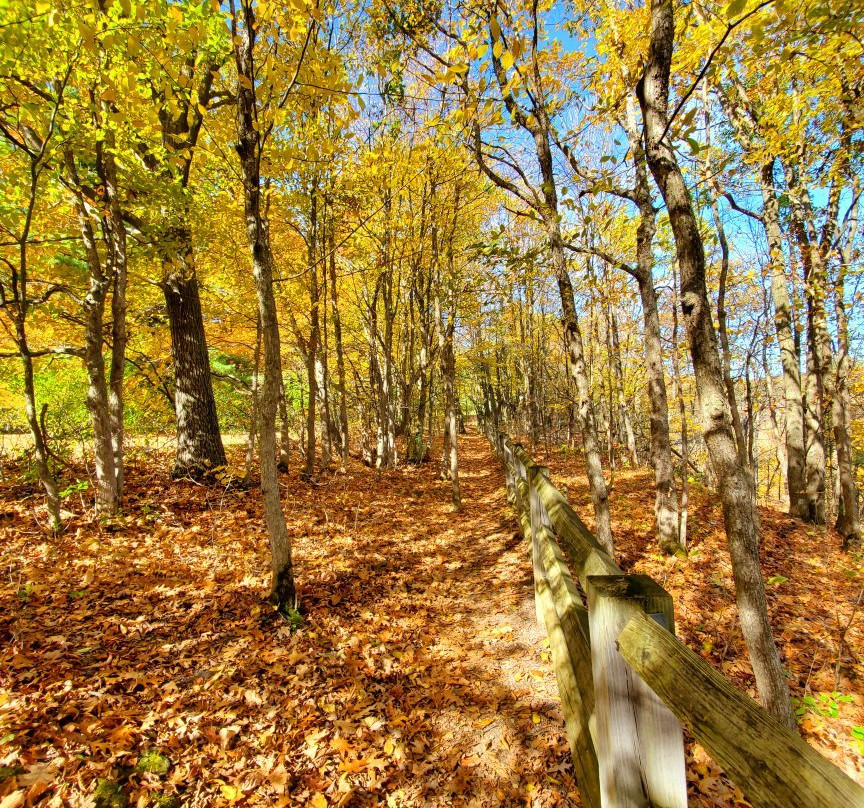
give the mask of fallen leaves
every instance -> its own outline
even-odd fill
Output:
[[[500,474],[481,439],[470,435],[462,446],[464,511],[454,516],[447,491],[431,466],[379,473],[354,464],[314,490],[291,475],[282,476],[307,627],[295,633],[267,605],[268,555],[257,491],[214,493],[181,480],[170,484],[155,467],[131,466],[129,519],[109,532],[79,516],[70,534],[53,543],[33,543],[22,515],[3,527],[2,562],[10,572],[0,593],[0,764],[16,772],[0,780],[0,799],[25,806],[86,805],[100,780],[120,785],[131,806],[144,808],[163,796],[194,808],[259,806],[331,808],[498,805],[574,806],[578,804],[547,646],[534,617],[530,563],[505,503]],[[681,635],[746,688],[751,676],[734,620],[731,580],[712,507],[693,491],[691,524],[696,551],[687,562],[652,557],[650,532],[627,529],[624,512],[644,520],[654,506],[649,483],[622,473],[616,480],[616,532],[625,565],[653,574],[673,592]],[[794,676],[820,687],[834,650],[823,639],[834,624],[855,581],[837,573],[829,599],[815,589],[834,550],[821,539],[787,527],[783,544],[772,532],[772,512],[763,512],[766,573],[789,575],[790,582],[770,587],[772,606],[782,617],[786,658]],[[732,807],[738,794],[712,762],[690,760],[691,804]],[[812,724],[809,737],[848,768],[851,755],[827,720]],[[790,575],[788,548],[815,563]],[[170,767],[153,760],[155,771],[135,771],[144,755],[163,755]],[[846,636],[856,655],[864,645],[857,623]],[[19,511],[15,498],[0,491],[0,510]],[[572,480],[571,499],[582,508],[579,479]],[[861,701],[842,707],[858,716]],[[403,490],[414,499],[405,511]]]

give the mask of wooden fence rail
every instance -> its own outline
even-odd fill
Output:
[[[864,790],[705,662],[675,638],[672,597],[649,576],[623,574],[551,481],[546,467],[536,464],[524,448],[490,427],[486,434],[503,466],[508,500],[515,509],[523,535],[531,542],[537,616],[547,632],[581,801],[590,808],[687,808],[687,795],[682,723],[713,756],[756,808],[864,808]]]

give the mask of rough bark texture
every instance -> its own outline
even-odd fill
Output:
[[[177,446],[174,474],[198,476],[215,467],[225,465],[226,461],[217,415],[199,291],[191,245],[191,233],[183,230],[172,242],[177,252],[163,258],[164,279],[162,285],[170,327],[172,354],[175,378],[175,409],[177,425]]]
[[[772,635],[758,553],[758,522],[752,478],[739,458],[724,386],[722,369],[706,285],[704,250],[690,195],[667,136],[669,79],[674,39],[674,20],[671,0],[652,0],[650,51],[638,90],[645,130],[646,154],[650,168],[666,203],[675,240],[680,273],[681,304],[700,401],[704,438],[718,482],[736,587],[736,595],[742,631],[749,651],[759,692],[766,709],[788,726],[794,726],[784,670]]]
[[[851,366],[849,355],[849,329],[845,298],[845,279],[853,258],[853,247],[858,224],[861,201],[859,196],[849,218],[847,242],[839,251],[840,264],[834,286],[835,290],[834,302],[837,321],[838,352],[835,377],[835,394],[832,415],[837,443],[839,484],[841,489],[840,503],[841,507],[837,517],[837,529],[844,537],[844,546],[859,545],[861,538],[861,528],[858,504],[858,496],[851,442],[851,406],[849,386],[849,377]]]
[[[261,144],[256,118],[254,45],[256,22],[251,0],[244,0],[240,10],[232,18],[235,60],[240,81],[237,87],[237,151],[239,155],[244,194],[244,209],[247,238],[251,253],[264,352],[264,377],[259,404],[260,412],[259,461],[266,523],[271,546],[272,564],[271,600],[281,611],[296,606],[296,594],[293,573],[291,541],[281,507],[276,452],[276,422],[281,374],[281,346],[273,284],[273,257],[266,223],[262,217],[260,172]]]

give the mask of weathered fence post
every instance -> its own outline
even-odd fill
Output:
[[[622,656],[678,716],[756,808],[864,808],[864,789],[810,746],[795,732],[782,725],[751,698],[737,688],[697,654],[643,616],[635,616],[618,636]]]
[[[530,515],[530,503],[526,499],[523,493],[527,484],[527,471],[524,463],[520,457],[520,453],[516,450],[521,448],[518,444],[511,447],[511,454],[514,464],[514,473],[517,505],[519,512],[526,515]]]
[[[516,461],[509,438],[502,436],[501,445],[501,455],[505,472],[505,479],[508,501],[512,507],[518,507],[518,493],[516,485]]]
[[[592,575],[587,578],[588,607],[597,737],[596,743],[603,808],[687,808],[687,790],[682,730],[678,720],[659,698],[632,670],[619,653],[616,640],[620,632],[634,615],[645,613],[674,633],[674,622],[671,596],[656,582],[644,575]]]
[[[535,575],[535,613],[539,624],[545,627],[545,620],[543,606],[539,589],[541,583],[545,584],[544,568],[540,559],[540,533],[543,528],[551,529],[551,522],[539,496],[535,483],[535,477],[540,475],[548,479],[549,475],[548,467],[534,464],[526,468],[528,487],[532,541],[532,557]]]

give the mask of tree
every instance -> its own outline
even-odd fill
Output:
[[[740,623],[749,651],[760,695],[766,709],[789,727],[794,725],[784,670],[772,635],[758,553],[758,517],[752,480],[739,455],[734,437],[706,284],[704,249],[690,194],[667,135],[670,121],[668,110],[670,70],[674,44],[674,12],[671,0],[652,0],[650,51],[637,91],[642,113],[647,162],[666,204],[674,234],[680,274],[681,305],[699,396],[703,435],[718,482],[735,581]]]

